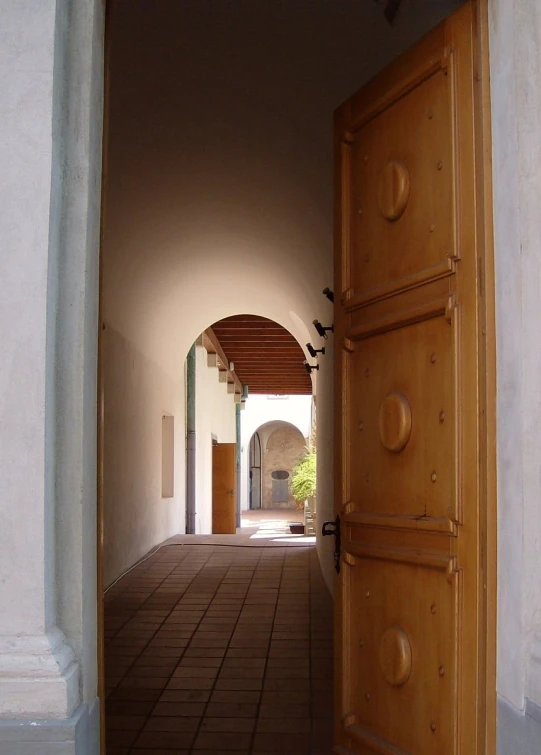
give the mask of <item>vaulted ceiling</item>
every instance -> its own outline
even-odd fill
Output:
[[[312,394],[311,380],[304,366],[305,354],[296,339],[283,327],[275,322],[266,318],[252,315],[238,315],[217,321],[211,328],[229,361],[234,363],[234,371],[243,385],[247,385],[251,394]]]

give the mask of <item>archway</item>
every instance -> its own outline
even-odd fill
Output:
[[[186,436],[186,515],[180,526],[181,530],[191,534],[211,533],[213,474],[213,457],[218,451],[212,446],[227,443],[236,445],[237,509],[237,525],[240,526],[240,512],[247,507],[248,482],[245,478],[250,438],[256,426],[270,419],[281,419],[285,404],[288,413],[295,412],[301,417],[305,437],[309,434],[311,401],[315,388],[305,368],[305,352],[293,335],[279,324],[266,318],[245,313],[225,318],[208,326],[195,340],[188,354],[186,366],[186,409],[185,414]]]
[[[304,423],[298,420],[298,424],[277,419],[266,422],[258,427],[247,445],[243,447],[243,469],[248,468],[247,482],[248,486],[248,496],[242,500],[243,509],[259,508],[264,509],[280,508],[295,509],[295,501],[289,489],[291,472],[295,464],[304,453],[308,444],[310,421],[309,406],[305,405],[309,413],[305,412]],[[249,493],[255,485],[259,485],[260,491],[258,498],[260,505],[255,507],[251,505],[252,498]],[[262,449],[258,457],[257,453],[258,448]],[[256,470],[254,483],[254,469]]]

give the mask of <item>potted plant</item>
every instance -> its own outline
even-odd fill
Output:
[[[306,500],[315,496],[316,490],[316,451],[312,449],[307,451],[305,455],[299,459],[292,471],[290,484],[293,496],[295,498],[297,510],[304,510],[304,505]]]

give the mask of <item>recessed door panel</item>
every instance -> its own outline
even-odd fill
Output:
[[[453,58],[442,49],[439,60],[428,59],[418,75],[428,77],[404,95],[400,88],[388,99],[382,112],[377,102],[366,123],[352,134],[349,154],[351,182],[351,236],[353,291],[364,298],[406,283],[410,278],[431,277],[435,270],[446,271],[455,257],[454,169],[452,151],[452,118],[453,102],[451,97]]]
[[[450,755],[455,752],[457,716],[456,685],[456,614],[459,576],[454,572],[452,558],[435,557],[417,562],[414,555],[390,548],[378,550],[376,559],[370,547],[350,544],[343,579],[348,581],[349,602],[344,606],[344,622],[352,628],[346,649],[347,661],[344,665],[344,697],[347,702],[343,725],[360,748],[375,737],[384,752],[395,753],[391,745],[403,753]],[[392,715],[398,709],[401,715]]]
[[[419,526],[449,527],[458,519],[456,486],[454,329],[445,314],[359,341],[351,358],[351,451],[354,462],[351,469],[352,501],[355,513],[371,514],[384,517],[408,517],[418,522]]]

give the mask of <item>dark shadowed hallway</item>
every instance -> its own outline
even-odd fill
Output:
[[[107,755],[179,755],[183,753],[287,753],[321,755],[331,752],[332,708],[332,602],[321,576],[314,547],[195,545],[166,545],[116,583],[106,594]]]

